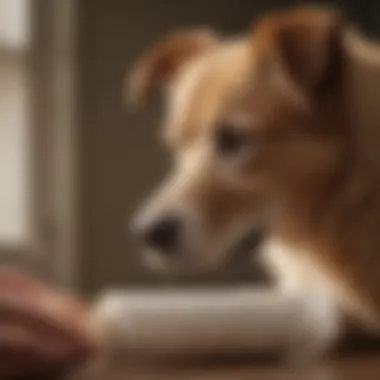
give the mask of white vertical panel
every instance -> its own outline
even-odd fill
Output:
[[[0,51],[5,54],[0,55],[0,247],[7,246],[24,245],[29,237],[29,199],[30,195],[29,180],[29,138],[28,87],[25,64],[22,54],[14,56],[13,52],[21,52],[27,48],[30,36],[29,9],[31,0],[0,0]],[[11,54],[6,54],[9,49]]]
[[[28,124],[28,112],[27,85],[23,65],[19,62],[9,60],[0,62],[0,245],[24,244],[28,234],[29,184],[28,178],[29,172],[28,167],[29,163]]]
[[[22,50],[26,48],[29,42],[30,36],[29,10],[30,4],[32,0],[0,0],[0,48],[10,48],[16,50]]]

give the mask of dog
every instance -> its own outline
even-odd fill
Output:
[[[288,327],[286,334],[279,331],[279,344],[290,360],[317,358],[328,352],[350,332],[345,321],[351,318],[367,334],[377,334],[380,324],[380,155],[380,47],[358,33],[336,9],[304,6],[267,14],[255,21],[249,33],[227,39],[208,29],[182,30],[167,36],[138,60],[128,80],[128,99],[136,106],[142,105],[156,88],[163,92],[167,104],[162,137],[173,158],[173,171],[140,210],[134,221],[135,231],[145,247],[145,258],[149,264],[160,270],[210,269],[226,261],[239,243],[250,237],[256,244],[260,241],[259,256],[276,284],[263,291],[268,302],[260,303],[260,317],[252,321],[252,329],[275,331],[277,327],[271,319],[273,313],[280,314]]]

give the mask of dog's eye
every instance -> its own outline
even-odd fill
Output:
[[[245,144],[245,136],[241,133],[231,128],[224,127],[219,129],[216,133],[215,139],[215,143],[216,149],[219,154],[224,157],[231,157],[239,153]]]

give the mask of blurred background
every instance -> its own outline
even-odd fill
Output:
[[[169,31],[184,26],[211,25],[225,34],[244,32],[258,15],[270,9],[305,2],[284,0],[58,0],[0,0],[0,263],[19,266],[33,270],[59,285],[91,295],[106,287],[150,287],[191,286],[208,284],[229,285],[263,279],[262,272],[243,259],[220,272],[202,276],[165,278],[149,272],[141,265],[136,244],[128,232],[128,219],[170,165],[169,158],[157,143],[157,128],[161,111],[154,102],[144,113],[131,115],[123,104],[123,79],[126,71],[140,53]],[[376,0],[334,1],[370,36],[380,36],[380,2]]]

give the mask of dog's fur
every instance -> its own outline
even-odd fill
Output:
[[[274,304],[288,297],[298,302],[284,302],[283,311],[285,318],[299,326],[296,342],[319,352],[336,339],[340,325],[339,317],[342,313],[354,315],[365,327],[376,331],[380,325],[380,114],[378,102],[380,91],[380,48],[361,37],[347,25],[336,11],[309,7],[268,15],[256,22],[250,34],[226,41],[206,30],[183,31],[168,37],[140,60],[132,74],[129,93],[132,100],[140,103],[155,86],[166,89],[168,109],[163,138],[174,156],[175,168],[170,178],[153,197],[139,217],[137,224],[141,227],[153,219],[174,211],[182,216],[186,229],[181,251],[174,264],[215,265],[223,260],[229,247],[248,229],[264,225],[271,231],[262,251],[262,257],[280,287],[269,294]],[[215,150],[215,137],[220,127],[232,129],[245,138],[244,148],[232,157],[224,157]],[[154,255],[155,264],[172,265],[164,256]],[[265,328],[265,319],[257,322],[257,328]],[[297,310],[295,323],[291,309]],[[268,305],[268,320],[273,309]]]

